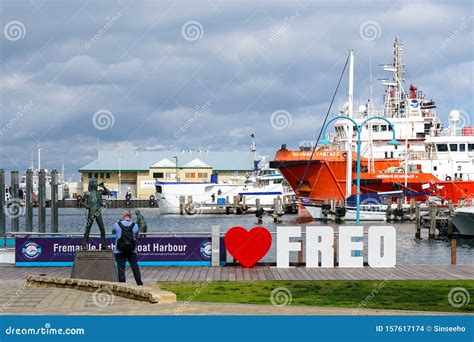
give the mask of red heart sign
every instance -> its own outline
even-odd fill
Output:
[[[230,254],[245,267],[251,267],[266,255],[272,244],[272,237],[270,232],[264,227],[255,227],[248,231],[240,226],[231,228],[226,234],[225,239],[225,245]]]

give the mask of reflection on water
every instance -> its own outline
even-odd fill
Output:
[[[434,240],[427,240],[428,232],[425,228],[422,232],[423,239],[419,240],[415,239],[415,228],[413,223],[398,224],[376,223],[363,223],[365,232],[369,226],[380,225],[394,225],[397,230],[397,265],[420,265],[424,264],[435,265],[450,265],[450,243],[447,239],[441,238]],[[157,209],[146,208],[140,209],[148,224],[148,232],[177,232],[210,232],[213,225],[220,225],[222,233],[234,226],[240,226],[249,229],[257,225],[255,216],[250,214],[241,216],[213,215],[188,216],[170,215],[159,215]],[[59,221],[60,232],[73,232],[82,233],[86,217],[85,209],[69,208],[60,208]],[[459,265],[474,265],[474,239],[466,240],[459,239],[457,245],[457,261]],[[109,233],[113,225],[121,217],[122,209],[106,209],[103,213],[104,223]],[[276,232],[276,225],[270,216],[265,216],[262,224],[272,232]],[[297,225],[296,215],[284,215],[283,224],[288,225]],[[271,249],[263,261],[275,261],[275,240]],[[24,231],[24,215],[20,219],[20,230]],[[98,234],[98,225],[94,224],[92,232]],[[34,216],[34,230],[37,230],[37,217]],[[50,227],[50,219],[48,215],[46,227]],[[292,260],[296,260],[296,252],[292,252]],[[314,222],[310,225],[321,225],[323,224]],[[329,224],[333,226],[337,232],[337,225]],[[7,226],[11,223],[7,219]],[[355,223],[347,223],[352,226]]]

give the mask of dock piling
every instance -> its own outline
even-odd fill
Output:
[[[403,211],[403,207],[402,198],[400,197],[398,198],[397,199],[397,209],[395,215],[395,221],[403,222],[403,218],[404,214]]]
[[[255,201],[256,205],[256,209],[258,213],[261,207],[260,203],[260,199],[258,197]],[[263,223],[263,217],[261,216],[257,216],[258,221],[259,225],[261,223]]]
[[[25,190],[26,194],[25,201],[25,231],[28,232],[32,232],[33,230],[33,170],[29,168],[26,172],[26,181]]]
[[[436,218],[437,210],[436,203],[432,202],[429,205],[429,214],[430,220],[429,237],[430,239],[435,238],[436,224]]]
[[[415,238],[420,239],[421,237],[421,221],[420,206],[420,202],[416,202],[415,207],[415,225],[416,229]]]
[[[56,169],[51,170],[51,199],[50,203],[51,213],[51,232],[53,233],[57,233],[58,231],[58,173]]]
[[[410,199],[409,217],[410,222],[413,222],[415,218],[414,216],[415,214],[415,199],[413,198]]]
[[[180,202],[179,209],[179,213],[180,215],[184,215],[185,209],[185,196],[180,196],[179,199],[179,204]]]
[[[391,198],[390,197],[387,201],[387,207],[386,216],[386,220],[387,222],[391,222],[392,208],[391,209],[392,205],[393,202]]]
[[[19,232],[19,218],[21,209],[20,204],[21,199],[19,197],[19,171],[11,171],[11,192],[10,194],[13,202],[10,211],[12,215],[11,219],[12,225],[12,232]]]
[[[41,169],[38,174],[38,232],[42,233],[46,233],[46,175],[45,170]]]
[[[5,173],[3,169],[0,169],[0,235],[4,235],[6,231],[6,227],[5,212],[4,207],[5,209]]]
[[[456,265],[457,263],[457,240],[455,239],[451,239],[451,265]]]

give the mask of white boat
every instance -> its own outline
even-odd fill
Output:
[[[360,221],[385,221],[386,217],[387,205],[385,204],[361,204],[360,207]],[[324,219],[323,211],[323,207],[321,204],[311,203],[303,203],[304,206],[309,213],[313,219],[319,220]],[[356,207],[350,207],[345,207],[344,221],[356,221]],[[331,211],[335,212],[336,208],[332,208]],[[395,206],[391,206],[396,209],[396,204]]]
[[[456,210],[452,219],[454,226],[461,236],[474,236],[474,205],[469,207],[460,207]]]
[[[188,196],[192,196],[193,207],[193,211],[187,214],[202,213],[212,209],[212,207],[225,206],[226,201],[233,203],[234,196],[239,196],[239,200],[247,205],[253,205],[255,210],[256,199],[260,199],[260,206],[272,206],[275,198],[291,197],[295,194],[284,179],[280,174],[271,174],[269,175],[248,177],[243,183],[239,184],[199,182],[156,182],[156,192],[155,196],[161,214],[178,214],[180,211],[180,197],[184,196],[187,202]],[[186,206],[186,211],[190,210]]]

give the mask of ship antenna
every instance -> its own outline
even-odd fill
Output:
[[[309,170],[309,168],[310,164],[315,152],[318,145],[317,142],[320,140],[323,128],[325,125],[329,116],[330,112],[336,96],[338,92],[339,88],[350,58],[350,54],[349,53],[346,60],[336,88],[327,111],[325,118],[318,135],[318,139],[316,141],[312,150],[312,152],[306,166],[302,177],[298,183],[298,186],[295,192],[298,195],[299,190],[305,179]]]

